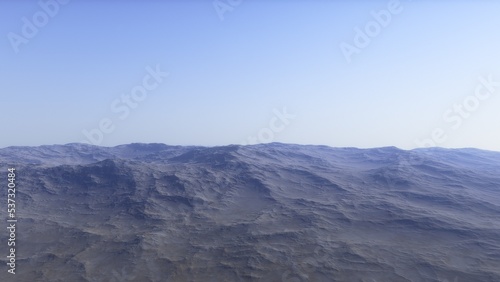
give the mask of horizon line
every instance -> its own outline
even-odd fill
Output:
[[[273,142],[266,143],[246,144],[237,144],[215,145],[210,146],[204,145],[177,145],[158,142],[134,142],[108,146],[91,144],[78,142],[70,142],[72,143],[60,144],[49,144],[26,146],[11,145],[13,146],[0,147],[1,150],[12,148],[32,148],[45,147],[68,146],[74,145],[94,147],[105,148],[113,148],[132,145],[161,145],[173,147],[190,147],[207,148],[228,147],[232,146],[245,147],[250,147],[268,145],[284,145],[293,146],[316,147],[326,147],[334,149],[346,149],[369,150],[393,148],[402,151],[425,150],[439,149],[444,150],[476,150],[500,153],[500,151],[493,150],[474,147],[441,147],[437,146],[421,147],[417,147],[409,149],[405,149],[392,145],[376,147],[366,147],[344,146],[333,146],[322,144],[301,144],[295,143]]]

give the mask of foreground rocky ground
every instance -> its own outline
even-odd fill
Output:
[[[15,276],[7,273],[8,235],[6,228],[0,235],[1,266],[0,281],[343,281],[383,282],[390,281],[438,281],[443,282],[500,281],[500,153],[470,149],[421,149],[406,151],[391,147],[374,149],[337,148],[272,143],[267,145],[210,147],[183,147],[158,144],[133,144],[109,148],[75,144],[61,146],[15,147],[0,149],[0,167],[5,173],[2,186],[7,187],[7,167],[15,167],[17,174],[17,267]],[[7,209],[2,203],[1,216],[7,219]],[[2,198],[6,200],[6,191],[2,191]]]

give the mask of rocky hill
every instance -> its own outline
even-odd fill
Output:
[[[338,148],[273,143],[249,146],[197,147],[168,146],[163,144],[132,144],[109,148],[78,144],[31,147],[11,147],[0,149],[0,167],[3,173],[1,216],[7,220],[7,168],[16,168],[16,213],[18,220],[16,234],[16,276],[7,272],[8,238],[7,221],[0,236],[1,266],[0,281],[215,281],[349,281],[372,282],[402,281],[471,282],[500,281],[500,153],[473,149],[448,149],[432,148],[407,151],[392,147],[370,149]]]

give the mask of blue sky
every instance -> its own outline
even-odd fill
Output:
[[[472,147],[500,151],[500,32],[499,2],[493,1],[222,1],[145,1],[69,1],[44,0],[38,1],[0,1],[0,49],[1,121],[0,146],[56,144],[84,142],[107,146],[136,142],[155,142],[184,145],[216,145],[278,142],[363,147],[395,146],[408,149],[427,145],[445,147]],[[122,97],[144,89],[144,79],[151,90],[130,104],[123,102]],[[156,82],[151,76],[151,69],[169,74]],[[350,46],[357,51],[348,56],[340,46]],[[369,42],[355,45],[363,37]]]

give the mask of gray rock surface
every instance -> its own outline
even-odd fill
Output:
[[[0,281],[275,281],[352,281],[369,282],[408,281],[471,282],[500,281],[500,153],[473,149],[419,149],[407,151],[392,147],[372,149],[338,148],[273,143],[252,146],[196,147],[169,146],[161,144],[131,144],[111,148],[77,144],[31,147],[12,147],[0,149],[0,167],[3,172],[2,186],[6,187],[8,166],[17,169],[17,272],[15,276],[7,273],[7,231],[0,233],[1,268]],[[6,219],[6,191],[2,191],[1,217]]]

